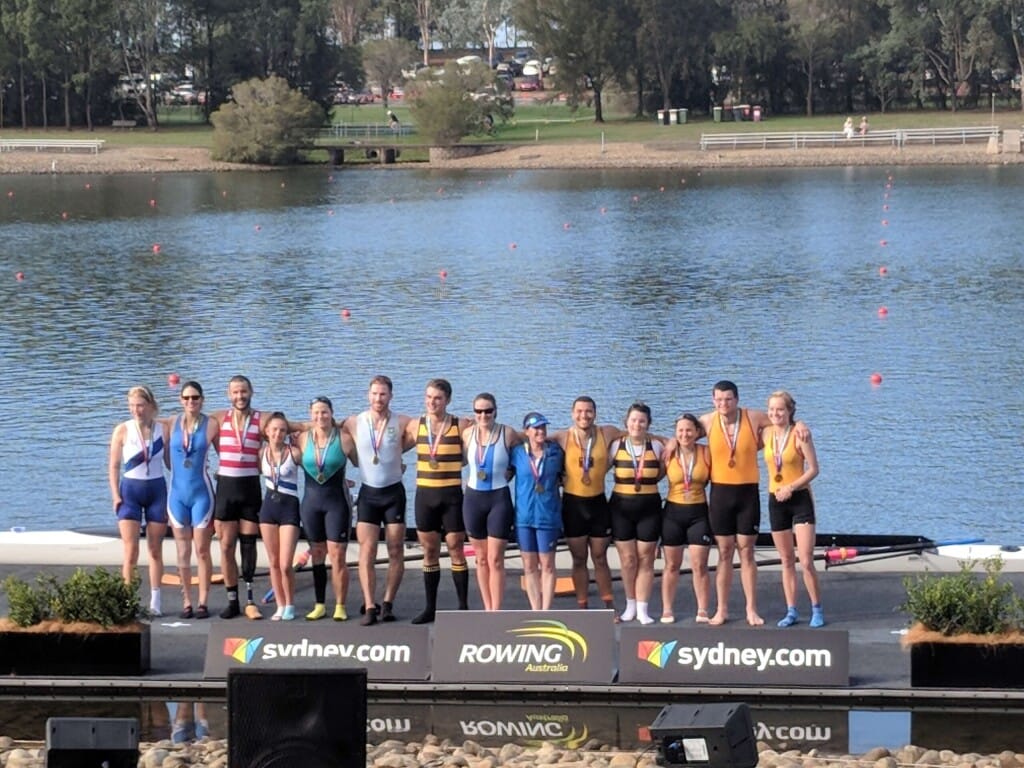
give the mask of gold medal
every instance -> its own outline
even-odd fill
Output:
[[[583,484],[588,485],[592,482],[591,481],[589,474],[585,472],[582,476],[581,480]]]
[[[429,461],[429,465],[431,469],[436,469],[439,467],[439,463],[437,459],[433,458],[432,457]]]
[[[634,486],[636,492],[639,493],[642,489],[642,483],[640,482],[636,482]]]
[[[477,473],[480,480],[486,480],[488,476],[488,474],[486,470],[482,468],[480,468]]]
[[[783,477],[781,473],[777,473],[774,477],[775,482],[782,482],[783,478]]]
[[[735,459],[731,458],[728,462],[728,466],[733,469],[736,465],[736,463]]]
[[[326,479],[324,473],[321,472],[317,474],[316,478],[317,482],[322,484],[325,480]]]
[[[375,455],[372,458],[372,464],[377,465],[381,462],[380,461],[379,456]]]
[[[545,487],[542,482],[537,482],[535,485],[535,491],[539,494],[544,493],[545,489]]]

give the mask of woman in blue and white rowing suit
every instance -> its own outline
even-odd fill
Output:
[[[330,557],[332,584],[335,600],[334,621],[343,621],[348,619],[345,603],[350,577],[346,558],[347,544],[352,523],[352,506],[345,474],[347,456],[356,462],[355,445],[350,433],[339,431],[334,422],[333,406],[329,398],[320,395],[310,402],[310,418],[313,428],[300,435],[298,444],[302,454],[301,463],[305,473],[304,495],[300,506],[301,520],[312,551],[315,603],[313,610],[306,615],[306,620],[318,620],[326,615],[325,603],[327,574],[325,560]]]
[[[265,442],[260,451],[260,463],[266,489],[259,514],[260,532],[268,557],[271,583],[278,606],[271,619],[277,621],[295,619],[293,558],[299,536],[300,506],[298,495],[298,478],[302,455],[301,450],[287,442],[290,429],[284,414],[274,411],[267,420],[264,430]]]
[[[146,386],[135,386],[128,391],[128,406],[132,418],[117,425],[112,434],[108,464],[108,476],[114,511],[123,545],[122,577],[129,583],[135,578],[139,554],[139,541],[142,520],[145,516],[151,593],[150,610],[153,615],[161,616],[160,589],[163,572],[162,545],[167,523],[167,488],[164,476],[164,437],[162,424],[156,420],[158,406],[153,392]]]
[[[463,521],[475,553],[477,581],[485,610],[500,610],[504,595],[506,578],[505,567],[505,551],[513,528],[514,512],[508,482],[509,450],[520,438],[514,430],[496,422],[496,399],[491,393],[480,393],[474,400],[475,424],[462,431],[462,441],[468,468],[467,486],[463,498]]]
[[[541,413],[531,412],[525,416],[523,424],[526,440],[513,448],[510,459],[515,475],[515,526],[522,558],[528,597],[532,610],[551,610],[556,582],[555,553],[562,526],[561,502],[559,488],[564,470],[565,453],[557,442],[547,439],[548,420]]]
[[[202,412],[204,397],[201,385],[194,380],[182,384],[180,396],[183,411],[181,415],[164,421],[165,434],[169,434],[167,455],[171,476],[167,507],[169,519],[176,543],[178,573],[181,581],[183,609],[180,615],[184,619],[208,617],[208,599],[212,576],[211,543],[213,532],[214,491],[208,469],[209,448],[215,444],[219,433],[219,425]],[[195,548],[198,576],[198,606],[193,610],[191,583],[191,559],[193,544]]]

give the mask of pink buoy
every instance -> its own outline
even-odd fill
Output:
[[[564,222],[563,225],[563,230],[567,231],[571,229],[572,226],[570,222]]]
[[[887,219],[882,219],[881,222],[882,226],[888,226],[889,222]]]
[[[446,280],[448,275],[448,274],[447,270],[440,270],[439,275],[441,280]]]
[[[65,211],[64,210],[61,214],[62,221],[63,220],[67,220],[68,218],[68,213]]]
[[[149,202],[149,206],[152,207],[156,207],[158,202],[154,199],[150,199]]]
[[[333,209],[329,209],[327,213],[328,216],[332,216],[334,215],[334,211]]]
[[[663,186],[659,186],[659,192],[663,192],[665,191],[665,187]]]
[[[878,312],[878,316],[881,318],[887,317],[889,313],[887,307],[883,305],[883,306],[879,307]]]
[[[152,252],[155,254],[159,254],[161,252],[161,248],[160,244],[153,244],[152,248]]]
[[[517,249],[517,245],[515,242],[511,242],[509,245],[509,249],[511,250],[515,250]]]
[[[879,241],[879,245],[883,247],[887,246],[888,244],[887,240],[883,239]]]
[[[167,377],[167,382],[169,387],[174,388],[178,387],[180,381],[180,377],[177,373],[171,372]]]
[[[601,215],[605,215],[607,212],[607,211],[606,207],[601,207],[600,210]]]
[[[349,309],[346,308],[341,310],[341,317],[346,320],[350,319],[351,315],[351,313]]]
[[[882,206],[884,212],[889,210],[889,205],[886,204]]]
[[[20,282],[24,281],[25,277],[24,273],[21,271],[19,271],[15,273],[15,281]]]
[[[83,187],[87,190],[91,190],[92,186],[91,183],[86,183]]]
[[[888,272],[887,267],[883,266],[881,266],[878,271],[879,275],[884,276],[888,274]]]
[[[7,193],[8,198],[12,198],[16,195],[15,194],[13,190],[9,190]]]
[[[879,386],[883,380],[882,375],[876,372],[871,374],[870,379],[872,385]]]
[[[636,195],[632,196],[632,201],[635,203],[639,201],[639,195]]]
[[[254,227],[254,231],[258,232],[261,231],[261,225],[257,224]]]

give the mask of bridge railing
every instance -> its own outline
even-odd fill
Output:
[[[317,138],[324,139],[361,139],[365,138],[380,139],[387,139],[411,136],[415,134],[415,126],[405,124],[393,125],[386,123],[366,123],[362,124],[348,123],[338,123],[321,128]]]
[[[747,132],[741,133],[706,133],[701,135],[700,145],[702,150],[715,149],[742,149],[757,148],[795,149],[819,147],[887,146],[900,147],[912,144],[963,144],[988,141],[991,136],[999,137],[1001,129],[997,126],[975,126],[967,127],[873,130],[863,135],[857,134],[849,138],[841,131]]]

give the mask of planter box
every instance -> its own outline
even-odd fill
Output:
[[[101,630],[80,632],[62,632],[0,631],[0,674],[13,675],[78,676],[138,676],[150,669],[150,624],[140,624],[140,631],[127,631],[105,632]]]
[[[916,687],[962,688],[1024,689],[1024,644],[995,644],[939,643],[922,642],[911,645],[911,686]]]

